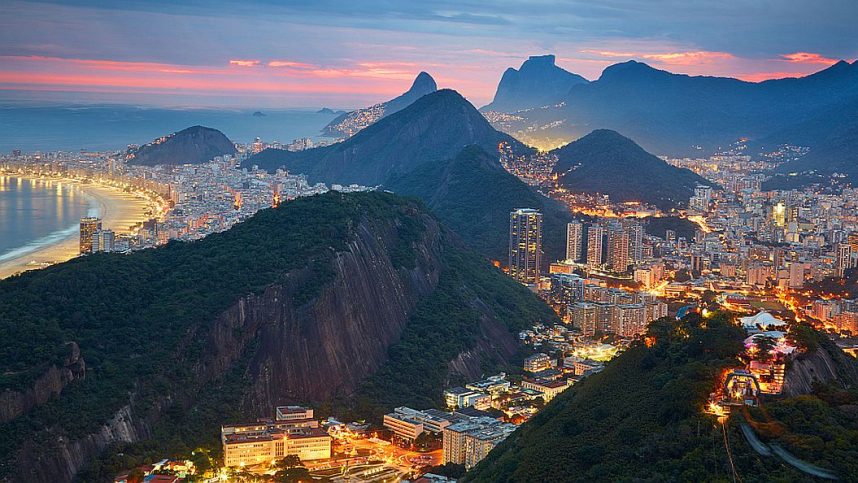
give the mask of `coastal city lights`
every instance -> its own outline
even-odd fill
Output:
[[[104,2],[6,0],[0,11],[0,483],[469,483],[858,481],[858,28],[858,2],[750,2],[548,1],[406,2]]]

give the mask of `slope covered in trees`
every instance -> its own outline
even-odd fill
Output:
[[[737,356],[743,349],[744,332],[724,313],[706,319],[695,314],[678,321],[666,317],[651,324],[647,335],[652,347],[639,342],[608,364],[604,371],[588,378],[554,399],[546,408],[497,447],[462,480],[468,482],[549,481],[732,481],[737,473],[744,481],[808,481],[808,476],[776,457],[762,457],[748,444],[738,426],[742,416],[732,416],[723,429],[713,416],[703,413],[707,398],[725,369],[738,366]],[[834,470],[842,479],[852,480],[858,475],[854,461],[854,439],[858,434],[853,403],[858,395],[852,390],[821,388],[816,394],[776,400],[768,407],[784,429],[773,442],[779,442],[804,460]]]

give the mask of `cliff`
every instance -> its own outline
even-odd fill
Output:
[[[25,414],[33,408],[44,404],[51,398],[59,395],[66,386],[73,381],[85,377],[86,365],[80,354],[79,346],[74,342],[70,342],[65,345],[66,355],[62,363],[52,365],[28,387],[22,390],[18,391],[7,388],[0,393],[0,424],[10,421]]]
[[[502,362],[519,327],[552,317],[549,308],[469,250],[419,205],[385,193],[331,194],[298,200],[259,214],[229,231],[194,243],[173,245],[128,256],[89,257],[5,282],[0,287],[0,314],[22,307],[43,317],[65,309],[67,326],[55,335],[73,332],[87,361],[87,378],[70,381],[59,396],[0,426],[9,437],[0,442],[0,481],[69,481],[107,451],[134,455],[136,442],[152,440],[147,448],[178,439],[188,448],[216,444],[216,430],[224,422],[269,415],[276,404],[319,403],[360,393],[368,380],[383,370],[403,376],[416,368],[392,356],[423,327],[441,327],[459,314],[466,323],[446,331],[456,351],[439,351],[422,337],[423,357],[434,369],[420,372],[435,378],[434,368],[442,367],[441,378],[449,377],[444,367],[458,353],[474,349],[477,368],[483,355]],[[49,346],[55,333],[44,331],[40,338],[4,340],[1,354],[19,353],[13,365],[22,375],[14,381],[0,381],[20,392],[27,387],[27,368],[42,364],[27,346]],[[129,280],[124,290],[71,294],[54,308],[56,291],[66,286],[65,279],[109,278],[112,273]],[[85,479],[99,480],[112,477],[110,465],[87,469]],[[423,397],[439,399],[443,385],[430,384],[412,393]],[[521,301],[507,309],[491,296],[495,285],[504,300]],[[82,307],[112,307],[96,311],[91,321],[83,317]],[[437,304],[429,320],[420,317],[422,306]],[[464,336],[489,326],[481,340]],[[28,334],[30,320],[20,322],[14,329]],[[31,291],[37,286],[45,288],[36,296]],[[369,398],[380,407],[385,403],[377,398]],[[104,317],[104,326],[92,326]]]
[[[825,385],[829,384],[843,389],[848,388],[858,383],[858,366],[855,361],[836,346],[826,335],[816,334],[817,346],[788,363],[787,369],[784,380],[783,392],[785,396],[796,396],[813,393],[815,385],[821,384]]]
[[[566,71],[555,64],[555,55],[530,56],[518,70],[510,67],[505,71],[500,81],[492,103],[480,109],[484,111],[492,111],[513,112],[521,110],[537,108],[558,102],[563,99],[573,86],[587,84],[587,80],[579,75]]]

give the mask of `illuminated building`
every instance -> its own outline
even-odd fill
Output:
[[[786,207],[783,202],[779,202],[772,207],[772,219],[777,226],[782,227],[785,225],[786,217]]]
[[[836,248],[836,264],[838,276],[843,277],[846,270],[852,267],[852,251],[849,244],[838,244]]]
[[[550,401],[559,394],[571,386],[569,382],[565,380],[553,380],[535,379],[535,380],[524,378],[521,383],[521,388],[539,391],[542,395],[543,399],[546,403]]]
[[[608,261],[612,269],[617,272],[627,272],[629,264],[629,233],[620,227],[609,232],[608,241]]]
[[[313,409],[300,406],[278,406],[275,411],[275,419],[278,421],[286,421],[293,422],[313,420],[314,414]]]
[[[413,442],[421,434],[425,431],[436,434],[441,434],[446,427],[453,423],[455,418],[449,413],[444,412],[432,409],[424,411],[417,410],[406,407],[396,407],[393,413],[386,414],[383,419],[383,426],[393,432],[396,437],[408,442]],[[481,404],[480,407],[487,408],[490,406],[490,396],[480,393],[482,399],[488,400],[489,404]]]
[[[595,335],[597,322],[597,309],[595,304],[587,302],[580,302],[573,304],[570,308],[570,316],[572,325],[581,332],[583,336],[591,337]]]
[[[524,370],[528,372],[537,372],[551,367],[551,360],[548,355],[542,353],[538,353],[525,358],[523,365]]]
[[[847,239],[851,249],[852,254],[858,254],[858,232],[853,232],[848,235]]]
[[[79,250],[81,254],[90,253],[92,252],[93,244],[93,237],[94,233],[102,228],[102,221],[100,218],[90,217],[86,217],[80,219],[80,227]]]
[[[92,236],[91,250],[93,253],[98,252],[110,252],[114,251],[115,241],[115,233],[111,230],[96,230]]]
[[[597,225],[593,225],[588,228],[587,243],[587,266],[592,269],[600,268],[602,265],[602,258],[603,244],[604,228]]]
[[[478,417],[450,425],[444,428],[442,435],[443,449],[443,462],[464,465],[466,469],[470,469],[486,456],[493,448],[511,434],[517,427],[513,424],[501,422],[489,417]]]
[[[583,226],[581,222],[576,221],[567,224],[566,260],[579,261],[582,255],[583,229]]]
[[[491,404],[491,396],[481,391],[470,388],[465,388],[458,386],[444,391],[445,402],[449,408],[455,409],[457,408],[474,407],[478,409],[483,409],[488,408]]]
[[[230,467],[260,464],[269,464],[273,461],[293,454],[303,461],[330,458],[332,438],[326,431],[317,427],[305,427],[300,424],[278,423],[269,421],[247,425],[231,425],[222,427],[222,440],[225,466]]]
[[[536,210],[530,209],[519,209],[510,213],[509,258],[509,272],[512,277],[522,283],[534,284],[539,281],[542,244],[542,214]]]
[[[642,225],[636,223],[629,227],[629,256],[632,262],[636,264],[640,263],[643,259],[643,234],[644,230]]]
[[[792,262],[789,268],[789,288],[801,288],[804,284],[804,279],[805,267],[804,263]]]

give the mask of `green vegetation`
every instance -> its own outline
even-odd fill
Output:
[[[204,466],[219,457],[218,431],[221,423],[245,419],[241,406],[252,380],[247,372],[259,341],[251,338],[235,360],[218,373],[201,378],[198,369],[212,364],[208,337],[217,316],[248,294],[257,294],[293,275],[300,283],[292,293],[293,305],[311,304],[335,274],[330,265],[337,251],[347,250],[359,223],[380,234],[394,232],[387,251],[392,265],[404,269],[417,268],[417,245],[426,233],[426,210],[417,202],[383,192],[346,194],[332,193],[288,202],[279,208],[264,210],[228,231],[191,243],[177,243],[128,255],[96,254],[0,282],[0,389],[25,390],[51,365],[63,363],[69,341],[76,341],[87,364],[86,378],[70,383],[57,398],[0,427],[0,479],[19,468],[18,450],[33,442],[39,450],[27,452],[32,459],[58,451],[61,438],[69,441],[94,432],[121,408],[131,403],[135,418],[152,420],[151,438],[137,443],[114,445],[79,476],[86,481],[103,481],[130,467],[167,456],[189,458]],[[377,414],[400,403],[438,405],[451,359],[489,338],[482,332],[486,326],[513,333],[537,321],[556,322],[556,315],[536,297],[461,243],[456,234],[441,228],[439,287],[419,301],[398,341],[389,348],[389,359],[376,376],[369,377],[349,406],[365,405]]]
[[[389,348],[389,361],[363,383],[356,399],[357,413],[380,420],[383,413],[397,406],[404,405],[421,408],[443,406],[442,393],[449,371],[448,363],[460,353],[474,347],[481,336],[481,319],[495,319],[506,329],[514,334],[539,322],[551,324],[560,323],[553,311],[522,286],[505,276],[497,269],[465,249],[448,246],[445,250],[447,265],[433,294],[420,303],[412,315],[399,341]]]
[[[651,324],[649,335],[657,340],[652,348],[638,342],[608,365],[603,372],[588,378],[556,398],[546,408],[499,446],[466,477],[466,481],[613,481],[620,480],[701,481],[720,478],[729,481],[729,471],[719,429],[713,426],[714,420],[701,411],[721,369],[735,364],[735,357],[742,349],[741,343],[743,332],[724,315],[706,319],[693,315],[678,322],[666,317]]]
[[[271,172],[283,166],[292,172],[305,174],[311,182],[319,181],[345,184],[356,183],[368,186],[384,185],[392,176],[406,174],[422,164],[453,158],[464,146],[475,144],[495,153],[500,142],[508,143],[518,153],[533,151],[508,135],[495,130],[482,115],[463,97],[451,89],[443,89],[419,98],[407,107],[374,123],[343,142],[323,147],[296,152],[274,149],[267,149],[245,160],[242,166],[249,167],[256,165]]]
[[[672,216],[666,216],[664,217],[651,217],[646,219],[645,230],[647,234],[661,238],[666,240],[666,230],[673,230],[676,234],[677,239],[682,236],[689,241],[693,239],[695,232],[699,228],[697,224],[684,218]]]
[[[233,156],[236,152],[234,144],[221,132],[215,129],[201,126],[193,126],[177,132],[169,136],[165,141],[155,144],[146,144],[128,152],[134,156],[129,162],[133,164],[152,166],[162,164],[196,164],[208,162],[216,157],[228,154]]]
[[[486,256],[506,263],[508,250],[509,213],[516,208],[538,208],[543,214],[543,249],[548,260],[565,258],[566,223],[572,220],[572,216],[563,205],[544,196],[504,170],[496,158],[478,146],[467,146],[454,158],[446,161],[426,163],[405,174],[392,177],[384,186],[400,194],[416,196],[423,200],[443,222],[461,236],[470,246]]]
[[[370,224],[398,220],[403,232],[394,254],[399,266],[414,266],[413,254],[408,247],[422,228],[409,220],[420,212],[395,196],[383,193],[329,194],[292,201],[277,209],[264,210],[228,231],[191,243],[171,243],[164,247],[128,255],[96,254],[0,282],[0,389],[26,390],[49,366],[62,363],[68,340],[77,342],[88,367],[86,377],[67,386],[61,396],[0,427],[0,475],[7,470],[16,450],[28,439],[51,445],[59,435],[72,439],[93,432],[128,402],[133,391],[135,414],[145,414],[167,393],[176,403],[175,412],[183,413],[201,397],[197,392],[202,382],[192,368],[205,357],[207,336],[216,316],[247,294],[259,293],[294,270],[304,270],[305,282],[292,301],[300,304],[312,300],[333,275],[329,261],[337,250],[345,250],[357,223],[371,215]],[[206,420],[188,429],[215,428],[224,416],[213,409]],[[228,404],[213,400],[213,407],[221,409]]]
[[[590,377],[554,399],[546,408],[490,453],[485,460],[465,476],[464,481],[735,481],[734,472],[743,481],[807,481],[811,478],[775,456],[762,457],[748,444],[739,427],[741,416],[728,419],[723,429],[712,416],[702,413],[706,400],[724,370],[739,365],[736,355],[741,354],[744,331],[734,325],[729,314],[719,313],[705,319],[695,313],[678,322],[665,317],[651,324],[647,336],[656,343],[650,348],[639,342],[608,364],[604,372]],[[845,480],[852,481],[858,477],[858,445],[858,390],[819,386],[811,396],[765,398],[763,408],[750,410],[751,421],[775,421],[768,424],[755,424],[760,437],[767,443],[778,443],[800,459],[823,468],[832,469]],[[823,334],[814,331],[803,338],[816,337],[816,347],[839,351]],[[834,359],[854,372],[854,362],[841,353]],[[844,374],[841,382],[855,381],[854,375]]]
[[[692,195],[696,184],[709,185],[713,184],[689,170],[672,166],[641,148],[633,141],[612,130],[599,129],[553,152],[559,157],[554,170],[559,176],[559,183],[572,191],[595,192],[609,195],[612,201],[642,201],[666,210],[685,204]]]
[[[819,386],[813,394],[805,395],[774,402],[766,406],[771,417],[786,424],[786,432],[779,437],[768,440],[780,443],[784,448],[804,460],[824,468],[836,468],[845,480],[854,481],[858,478],[858,409],[858,391],[854,388],[847,390],[826,386]]]

